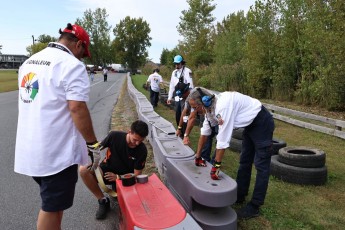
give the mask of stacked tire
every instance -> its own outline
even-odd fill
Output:
[[[166,102],[167,102],[168,97],[168,93],[161,92],[159,95],[159,99],[162,105],[168,106]]]
[[[149,91],[149,87],[151,86],[149,86],[145,83],[144,82],[143,87],[144,89],[148,91]]]
[[[230,146],[229,148],[233,151],[240,153],[241,151],[242,146],[243,134],[244,128],[237,128],[239,129],[234,129],[233,132],[232,137],[230,141]],[[275,138],[273,138],[272,141],[272,155],[277,155],[279,150],[280,149],[286,147],[287,145],[285,141]]]
[[[325,164],[326,160],[326,156],[324,151],[318,149],[307,147],[302,146],[300,147],[284,147],[279,150],[278,155],[272,156],[271,161],[271,175],[285,182],[304,185],[316,185],[316,186],[325,184],[327,181],[327,168]]]

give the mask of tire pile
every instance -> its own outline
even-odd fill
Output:
[[[168,94],[166,89],[164,88],[165,89],[161,89],[159,96],[159,99],[162,105],[164,105],[172,109],[176,108],[175,107],[174,100],[172,100],[170,105],[167,104]]]
[[[239,129],[234,129],[233,132],[232,137],[230,141],[230,146],[229,148],[233,151],[240,153],[242,148],[243,132],[244,128],[237,128]],[[282,140],[275,138],[273,138],[272,149],[273,147],[272,153],[273,155],[277,155],[279,150],[280,149],[287,146],[286,142]]]
[[[145,83],[144,82],[143,87],[144,89],[148,91],[149,91],[150,87],[150,86]]]
[[[272,156],[271,163],[271,175],[285,182],[304,185],[316,185],[316,186],[325,184],[327,181],[327,167],[325,166],[326,156],[324,151],[317,149],[301,146],[303,147],[285,147],[279,150],[278,155]]]
[[[160,100],[161,104],[171,108],[174,109],[174,101],[169,105],[166,103],[168,98],[168,94],[166,88],[161,88],[160,91],[159,98],[159,102]],[[150,86],[145,84],[144,82],[143,87],[144,89],[148,91],[150,91]]]

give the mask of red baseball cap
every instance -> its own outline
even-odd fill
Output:
[[[64,29],[63,32],[71,33],[73,34],[80,40],[85,44],[85,50],[84,57],[91,57],[89,50],[90,39],[88,34],[87,33],[81,26],[77,25],[72,25],[73,29],[71,30],[70,30],[67,28]]]

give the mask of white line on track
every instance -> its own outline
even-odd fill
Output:
[[[118,82],[114,82],[106,91],[107,92]]]
[[[99,81],[95,83],[90,85],[90,87],[94,87],[93,86],[102,82],[104,81]]]

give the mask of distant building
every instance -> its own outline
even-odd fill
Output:
[[[0,69],[17,69],[21,66],[23,62],[29,58],[28,56],[22,55],[3,54],[2,54],[0,54]]]

